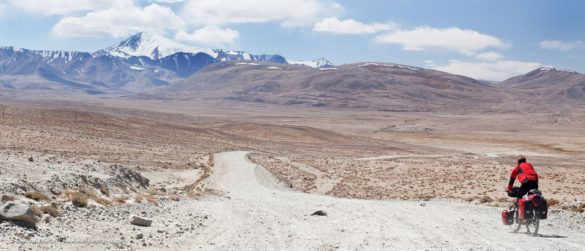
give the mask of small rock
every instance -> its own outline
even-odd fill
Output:
[[[46,223],[50,223],[51,220],[51,216],[47,215],[44,215],[42,219],[42,221]]]
[[[139,226],[147,227],[151,226],[152,222],[152,220],[150,219],[134,215],[131,215],[129,221],[131,224]]]
[[[28,160],[30,162],[34,162],[34,161],[33,157],[29,157]]]
[[[327,212],[326,212],[322,210],[319,210],[310,215],[313,216],[327,216]]]
[[[144,235],[141,233],[137,235],[136,238],[137,239],[143,239]]]
[[[62,193],[61,191],[54,187],[50,187],[52,188],[49,188],[49,191],[54,195],[61,195]]]

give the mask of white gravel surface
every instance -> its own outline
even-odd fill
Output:
[[[0,250],[273,250],[505,250],[585,250],[585,215],[563,212],[550,214],[550,219],[542,222],[541,236],[533,237],[524,233],[512,234],[508,227],[501,225],[500,208],[450,201],[375,201],[347,199],[296,192],[282,186],[269,172],[247,160],[247,152],[229,152],[216,155],[213,173],[205,183],[209,193],[198,199],[183,198],[179,201],[163,200],[159,206],[148,204],[129,204],[96,209],[76,208],[70,205],[62,209],[61,215],[47,222],[38,222],[39,230],[24,229],[6,221],[0,224]],[[153,219],[152,227],[139,227],[128,224],[128,217],[133,214]],[[317,210],[327,211],[327,216],[310,216]]]
[[[247,152],[230,152],[217,155],[214,173],[209,180],[209,187],[218,190],[223,196],[209,197],[193,203],[195,208],[203,211],[211,217],[203,234],[185,244],[184,248],[196,246],[221,250],[329,250],[333,249],[350,250],[379,250],[383,249],[402,250],[446,249],[477,250],[497,250],[508,249],[531,250],[585,250],[585,235],[577,222],[573,218],[551,215],[551,219],[542,222],[540,237],[533,237],[524,233],[512,234],[508,227],[501,225],[499,208],[444,201],[415,202],[399,201],[374,201],[347,199],[301,193],[282,188],[270,174],[246,159]],[[309,216],[319,209],[327,212],[328,216]]]

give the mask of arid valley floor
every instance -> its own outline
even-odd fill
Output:
[[[7,221],[0,223],[0,249],[119,249],[323,249],[398,249],[402,248],[495,249],[510,247],[519,238],[499,222],[499,212],[511,202],[504,191],[517,155],[524,154],[539,172],[541,188],[546,198],[552,201],[550,218],[541,225],[542,238],[523,236],[519,239],[544,247],[578,250],[584,248],[585,200],[585,112],[568,107],[554,110],[468,112],[392,112],[269,105],[253,103],[187,103],[137,100],[115,101],[98,99],[82,102],[30,102],[11,100],[1,101],[3,112],[0,116],[0,193],[5,201],[20,200],[33,206],[38,217],[37,230],[17,226]],[[245,153],[232,151],[247,151],[249,161],[257,166],[258,175],[232,172],[233,164],[246,158]],[[131,213],[153,219],[152,227],[138,227],[127,223]],[[257,177],[263,189],[242,180]],[[309,216],[316,210],[328,211],[328,217]],[[244,204],[265,197],[264,204]],[[81,197],[85,205],[73,205]],[[287,204],[283,197],[300,203]],[[398,211],[404,218],[393,216]],[[275,187],[272,193],[265,187]]]

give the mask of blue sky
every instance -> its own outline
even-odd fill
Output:
[[[514,1],[494,0],[446,0],[442,1],[420,0],[245,0],[4,0],[0,0],[0,45],[37,49],[79,50],[92,52],[115,43],[134,33],[144,30],[159,33],[178,42],[200,47],[236,49],[257,53],[278,53],[291,60],[325,58],[336,64],[367,61],[380,61],[404,64],[436,69],[486,80],[502,80],[541,66],[548,66],[585,72],[585,1],[521,0]]]

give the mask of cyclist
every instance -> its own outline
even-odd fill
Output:
[[[512,192],[513,185],[516,179],[516,177],[521,184],[518,192],[516,196],[519,200],[519,217],[522,221],[524,218],[525,201],[529,200],[528,198],[522,199],[523,196],[527,194],[530,190],[534,189],[538,189],[538,176],[531,163],[526,162],[526,157],[520,155],[518,159],[518,164],[514,167],[512,171],[507,189],[508,193]]]

